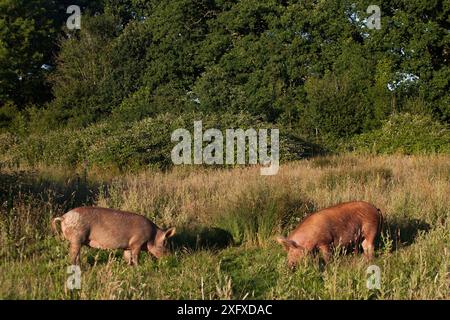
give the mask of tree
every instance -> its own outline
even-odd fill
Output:
[[[58,32],[50,13],[51,9],[47,8],[48,1],[42,0],[27,1],[23,0],[0,0],[0,105],[9,101],[14,103],[19,107],[28,103],[37,103],[48,100],[50,96],[50,88],[45,81],[46,70],[41,66],[51,61],[52,46]]]
[[[111,62],[113,42],[121,31],[119,18],[104,14],[97,16],[83,18],[83,26],[78,34],[72,33],[61,44],[61,50],[57,59],[58,67],[51,77],[55,99],[51,103],[50,107],[57,119],[72,126],[84,126],[109,114],[114,104],[115,87],[111,86],[114,66]]]

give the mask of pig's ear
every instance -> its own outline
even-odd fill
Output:
[[[171,237],[175,235],[176,231],[175,227],[170,227],[172,228],[168,228],[165,232],[165,237],[166,239]]]
[[[279,236],[276,240],[277,240],[278,244],[279,243],[283,246],[285,250],[289,250],[291,248],[299,248],[298,244],[295,241],[287,239],[287,238]]]

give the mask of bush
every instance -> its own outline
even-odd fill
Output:
[[[407,113],[403,114],[394,114],[387,120],[383,124],[381,128],[367,133],[364,133],[353,138],[350,143],[350,148],[361,153],[388,154],[400,153],[407,154],[450,153],[450,132],[447,126],[438,122],[433,120],[430,116],[418,115],[414,115]]]
[[[7,145],[13,144],[14,148],[8,147],[2,156],[3,162],[7,158],[9,162],[19,162],[23,164],[32,165],[40,164],[76,167],[82,165],[86,160],[91,165],[104,168],[117,168],[121,170],[132,170],[150,166],[154,167],[165,168],[171,165],[171,151],[175,144],[171,139],[171,133],[178,128],[185,128],[192,134],[194,121],[202,120],[203,130],[210,128],[217,128],[225,134],[225,129],[232,128],[255,128],[274,128],[274,125],[261,121],[254,117],[244,113],[238,114],[206,114],[195,112],[176,115],[167,113],[130,123],[126,123],[110,121],[90,126],[84,129],[64,129],[52,131],[46,134],[34,134],[19,140],[8,139]],[[289,160],[301,158],[311,153],[311,147],[296,135],[278,127],[280,131],[280,152],[281,160]]]

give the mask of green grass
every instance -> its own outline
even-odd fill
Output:
[[[266,178],[259,177],[257,168],[253,169],[173,171],[165,174],[152,172],[99,179],[92,172],[87,179],[74,179],[74,172],[24,171],[4,171],[0,173],[0,299],[448,299],[449,235],[449,197],[450,166],[448,157],[383,157],[369,158],[342,156],[283,165],[278,176]],[[152,258],[146,253],[141,253],[139,267],[128,267],[124,261],[120,250],[108,251],[84,247],[82,251],[82,290],[66,289],[68,258],[67,243],[50,233],[49,220],[76,205],[87,204],[108,205],[123,209],[132,209],[147,215],[161,225],[176,225],[178,232],[171,242],[172,255],[158,260]],[[377,257],[369,263],[361,254],[336,254],[328,265],[323,265],[315,255],[303,260],[294,272],[287,268],[285,251],[272,239],[278,234],[286,234],[307,214],[330,204],[353,198],[365,199],[381,207],[385,217],[385,225],[377,250]],[[373,263],[381,268],[381,289],[367,290],[367,267]]]
[[[417,241],[421,244],[414,244],[398,252],[383,254],[372,262],[382,268],[381,290],[377,291],[367,290],[366,285],[366,271],[368,264],[361,256],[339,256],[322,269],[315,258],[310,258],[293,273],[286,268],[284,252],[276,245],[264,247],[230,247],[217,252],[205,250],[189,252],[178,252],[171,256],[157,261],[144,254],[140,256],[141,265],[134,268],[126,266],[120,256],[108,255],[92,249],[84,249],[84,261],[82,277],[82,289],[72,291],[63,289],[67,276],[66,272],[66,247],[55,241],[47,239],[46,244],[52,249],[27,259],[20,260],[5,260],[2,264],[2,284],[0,294],[3,299],[66,299],[71,298],[94,299],[284,299],[416,299],[427,298],[448,299],[447,276],[448,253],[447,242],[441,240],[448,240],[448,230],[441,228],[422,236]]]

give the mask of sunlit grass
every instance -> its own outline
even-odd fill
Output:
[[[448,299],[449,256],[450,160],[447,156],[411,156],[359,157],[348,155],[307,160],[282,165],[278,176],[260,177],[258,167],[223,170],[199,168],[178,168],[166,173],[152,171],[116,176],[89,171],[86,176],[61,169],[35,168],[20,172],[2,169],[0,176],[0,298],[61,299],[282,299]],[[139,212],[162,226],[176,225],[178,233],[171,243],[173,254],[158,261],[142,252],[139,266],[133,268],[126,265],[119,250],[110,252],[87,248],[82,251],[82,290],[67,291],[67,243],[51,234],[49,224],[51,218],[63,214],[67,209],[83,204],[92,204]],[[317,257],[309,257],[292,273],[286,266],[285,253],[273,239],[278,234],[286,234],[309,213],[338,202],[356,199],[370,201],[383,210],[385,224],[375,260],[371,262],[381,268],[381,286],[379,290],[368,290],[366,286],[368,262],[359,254],[336,255],[327,266],[320,265]]]

